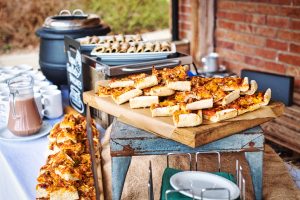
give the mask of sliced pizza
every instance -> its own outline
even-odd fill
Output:
[[[242,92],[241,91],[241,95],[251,95],[255,93],[257,91],[258,87],[257,82],[255,80],[252,80],[251,79],[250,84],[249,90]]]
[[[180,109],[182,110],[178,110],[173,113],[173,121],[176,127],[191,127],[200,125],[202,122],[202,112],[203,111],[199,110],[195,112],[193,112],[188,110],[184,110]]]
[[[239,115],[259,109],[260,107],[268,105],[269,102],[271,98],[271,90],[272,89],[268,88],[264,95],[262,92],[260,92],[250,95],[246,95],[241,97],[235,101],[228,105],[228,107],[237,109]]]
[[[199,110],[213,107],[213,100],[212,96],[209,92],[205,90],[205,91],[191,92],[177,92],[175,95],[175,99],[180,103],[184,102],[185,104],[186,102],[186,109],[189,110]]]
[[[157,104],[159,103],[159,99],[158,96],[140,96],[132,98],[129,100],[130,108],[144,108],[149,107],[153,104]]]
[[[127,87],[134,86],[135,80],[137,80],[147,77],[147,74],[143,73],[139,73],[141,74],[136,74],[132,75],[122,78],[114,78],[110,80],[108,86],[111,88],[123,87]]]
[[[97,95],[101,97],[106,97],[111,95],[114,89],[110,87],[106,86],[101,86],[99,85],[97,89]]]
[[[135,80],[134,87],[138,89],[142,89],[151,87],[157,85],[158,85],[158,80],[156,76],[152,75],[153,76],[148,76],[143,78],[137,79]]]
[[[159,117],[172,116],[172,115],[175,111],[180,109],[180,107],[176,100],[173,98],[168,98],[163,101],[156,104],[152,104],[150,107],[150,110],[152,114],[152,117]]]
[[[152,75],[156,76],[160,84],[165,84],[167,80],[168,81],[186,81],[187,77],[186,70],[186,68],[182,66],[176,66],[178,67],[170,68],[165,68],[161,70],[158,70],[153,67],[152,71]]]
[[[222,90],[226,91],[230,91],[239,90],[243,92],[247,91],[249,88],[249,82],[247,77],[243,78],[230,77],[226,77],[224,78],[213,78],[211,81],[221,86]]]
[[[207,109],[202,110],[204,119],[208,119],[210,121],[215,123],[220,121],[236,117],[238,114],[237,110],[233,108],[229,108],[225,106],[220,106],[218,107],[211,108]]]
[[[119,105],[124,103],[128,101],[132,98],[139,96],[143,94],[143,92],[142,90],[131,87],[125,87],[127,88],[122,88],[119,90],[114,90],[112,94],[112,98],[115,102],[115,103],[119,104]]]
[[[144,94],[146,95],[155,96],[164,97],[173,95],[175,92],[175,90],[174,90],[162,85],[158,85],[156,86],[155,86],[149,89],[144,90]]]
[[[191,91],[191,81],[181,81],[167,80],[166,83],[166,87],[170,89],[181,91]]]

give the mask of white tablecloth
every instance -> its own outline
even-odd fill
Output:
[[[40,167],[44,165],[46,161],[46,155],[49,141],[46,136],[35,140],[24,142],[8,142],[0,141],[0,200],[18,200],[35,199],[35,193],[36,179],[39,173]],[[61,119],[54,120],[48,121],[52,125]]]

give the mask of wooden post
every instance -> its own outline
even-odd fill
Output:
[[[208,54],[209,53],[214,51],[214,33],[215,15],[215,11],[214,7],[215,3],[215,0],[198,0],[194,1],[191,1],[192,13],[192,32],[191,51],[192,55],[197,66],[201,66],[201,58]]]

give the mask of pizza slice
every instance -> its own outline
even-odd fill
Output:
[[[119,104],[119,105],[124,103],[128,101],[132,98],[142,95],[143,91],[142,90],[131,87],[127,87],[125,88],[119,88],[119,90],[114,90],[112,93],[112,98],[115,102],[115,103]]]
[[[180,103],[184,102],[185,104],[186,102],[186,109],[189,110],[199,110],[213,107],[213,100],[212,96],[209,91],[205,90],[199,90],[196,92],[177,92],[175,95],[175,99]]]
[[[97,95],[101,97],[104,97],[111,96],[112,93],[114,89],[110,87],[106,86],[101,86],[99,85],[97,89]]]
[[[225,106],[220,106],[212,108],[202,110],[204,119],[207,119],[212,122],[217,122],[228,119],[236,117],[238,113],[236,109],[232,108],[229,108]]]
[[[110,88],[127,87],[134,86],[135,80],[141,79],[147,77],[147,74],[143,73],[139,73],[141,74],[136,74],[132,75],[122,78],[114,78],[109,81],[108,85]]]
[[[141,78],[135,80],[134,87],[138,89],[142,89],[151,87],[157,85],[158,85],[158,81],[157,77],[152,75],[153,76],[148,76]]]
[[[268,105],[269,102],[271,98],[271,89],[269,88],[264,94],[261,92],[256,93],[251,95],[246,95],[240,98],[228,105],[228,107],[234,108],[237,109],[239,115],[259,109],[260,107]]]
[[[173,113],[173,121],[176,127],[191,127],[200,125],[202,122],[202,111],[200,110],[193,112],[188,110],[180,109],[182,110],[178,110]]]
[[[157,104],[159,103],[159,99],[158,96],[140,96],[132,98],[129,100],[130,108],[144,108],[149,107],[153,104]]]
[[[168,81],[186,81],[187,78],[186,69],[185,67],[180,65],[173,68],[165,68],[161,70],[158,70],[153,67],[152,70],[152,75],[156,76],[160,84],[165,84],[167,80]]]
[[[250,84],[249,90],[242,92],[241,91],[241,95],[251,95],[255,93],[257,91],[258,87],[257,82],[255,80],[252,80],[251,79]]]
[[[170,89],[181,91],[191,91],[191,81],[181,81],[167,80],[166,83],[166,87]]]
[[[172,97],[168,98],[163,101],[156,104],[152,104],[150,107],[150,110],[152,114],[152,117],[172,116],[172,114],[176,111],[180,109],[180,107],[176,100]]]
[[[174,90],[167,87],[163,85],[159,85],[149,88],[143,89],[144,94],[148,96],[157,96],[161,97],[170,96],[174,94],[175,92]]]
[[[247,91],[249,88],[249,82],[247,77],[243,78],[230,77],[227,77],[223,78],[213,78],[211,81],[219,85],[222,89],[222,90],[226,91],[230,91],[239,90],[243,92]]]

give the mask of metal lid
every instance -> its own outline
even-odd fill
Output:
[[[72,13],[68,10],[61,10],[59,14],[55,16],[47,17],[43,25],[43,27],[59,30],[70,30],[86,28],[90,28],[94,27],[99,26],[100,22],[100,19],[98,15],[92,14],[86,15],[82,10],[78,9],[77,9],[72,12]]]

